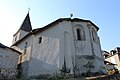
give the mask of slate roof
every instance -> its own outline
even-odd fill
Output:
[[[6,46],[1,43],[0,44],[0,48],[7,48],[7,46]]]
[[[28,13],[23,22],[21,26],[20,25],[20,29],[25,30],[23,31],[28,31],[28,32],[32,31],[31,21],[30,20],[29,13]]]

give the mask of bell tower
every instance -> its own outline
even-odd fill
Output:
[[[31,20],[30,22],[29,11],[25,18],[22,24],[17,32],[13,35],[13,39],[12,44],[13,44],[21,39],[25,36],[31,31],[32,31]]]

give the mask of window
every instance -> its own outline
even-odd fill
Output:
[[[42,37],[39,37],[39,44],[42,43]]]
[[[76,30],[77,40],[80,40],[84,41],[85,39],[85,34],[83,29],[79,27],[80,28],[76,28]]]
[[[25,43],[24,54],[26,54],[27,50],[27,42]]]
[[[94,33],[95,35],[94,31],[92,31],[93,41],[95,41],[95,36]]]
[[[75,31],[77,31],[77,40],[81,40],[82,39],[81,36],[80,32],[81,32],[79,28]]]
[[[98,39],[96,31],[93,29],[92,28],[92,33],[93,41],[97,43],[97,37]]]

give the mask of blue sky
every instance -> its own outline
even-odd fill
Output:
[[[70,13],[73,13],[73,18],[89,19],[90,20],[97,25],[100,29],[98,32],[99,38],[100,36],[101,45],[102,49],[109,51],[114,48],[120,46],[120,36],[119,38],[120,30],[119,32],[120,26],[119,27],[120,19],[120,0],[0,0],[0,37],[0,42],[8,46],[10,46],[12,43],[12,37],[14,33],[18,30],[24,19],[28,11],[29,5],[31,9],[30,12],[31,21],[33,29],[36,28],[42,27],[59,18],[63,17],[67,18],[70,17]]]

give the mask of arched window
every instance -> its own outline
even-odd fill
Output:
[[[77,27],[76,30],[77,40],[79,40],[84,41],[85,39],[85,33],[83,28],[81,27]]]
[[[93,29],[92,28],[92,33],[93,41],[97,43],[98,42],[97,37],[98,39],[96,31]]]

